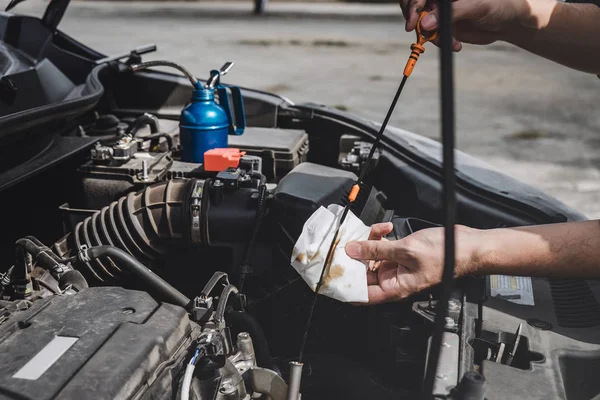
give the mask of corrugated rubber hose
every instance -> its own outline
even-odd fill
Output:
[[[89,248],[106,245],[118,248],[144,264],[149,265],[155,260],[166,256],[172,243],[190,239],[189,199],[195,180],[177,179],[154,184],[137,193],[130,193],[100,210],[76,225],[71,237],[73,252],[77,251],[84,245]],[[113,280],[123,273],[120,267],[111,257],[101,257],[80,265],[87,276],[101,282]]]

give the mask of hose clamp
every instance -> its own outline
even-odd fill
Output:
[[[191,230],[190,235],[192,244],[196,245],[200,245],[202,243],[201,236],[201,208],[203,193],[204,185],[204,181],[197,180],[194,185],[191,195],[190,210]]]
[[[88,254],[88,246],[86,245],[81,245],[79,249],[78,257],[82,263],[88,263],[92,261]]]

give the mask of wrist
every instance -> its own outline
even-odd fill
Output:
[[[497,255],[497,240],[494,236],[494,230],[473,230],[472,234],[473,238],[471,245],[471,257],[466,269],[466,274],[482,275],[492,273],[493,267],[496,263]]]

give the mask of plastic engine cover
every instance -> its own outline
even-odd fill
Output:
[[[86,399],[171,398],[173,386],[172,379],[181,368],[193,329],[183,308],[168,304],[159,304],[146,293],[114,287],[88,288],[77,295],[56,296],[35,302],[29,310],[16,313],[0,326],[0,399]]]

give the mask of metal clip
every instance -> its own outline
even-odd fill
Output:
[[[201,205],[203,194],[203,189],[204,181],[199,180],[195,182],[193,190],[191,196],[190,213],[191,225],[191,240],[192,244],[201,244]]]
[[[79,249],[78,258],[84,263],[88,263],[92,261],[88,254],[88,246],[86,245],[81,245]]]

